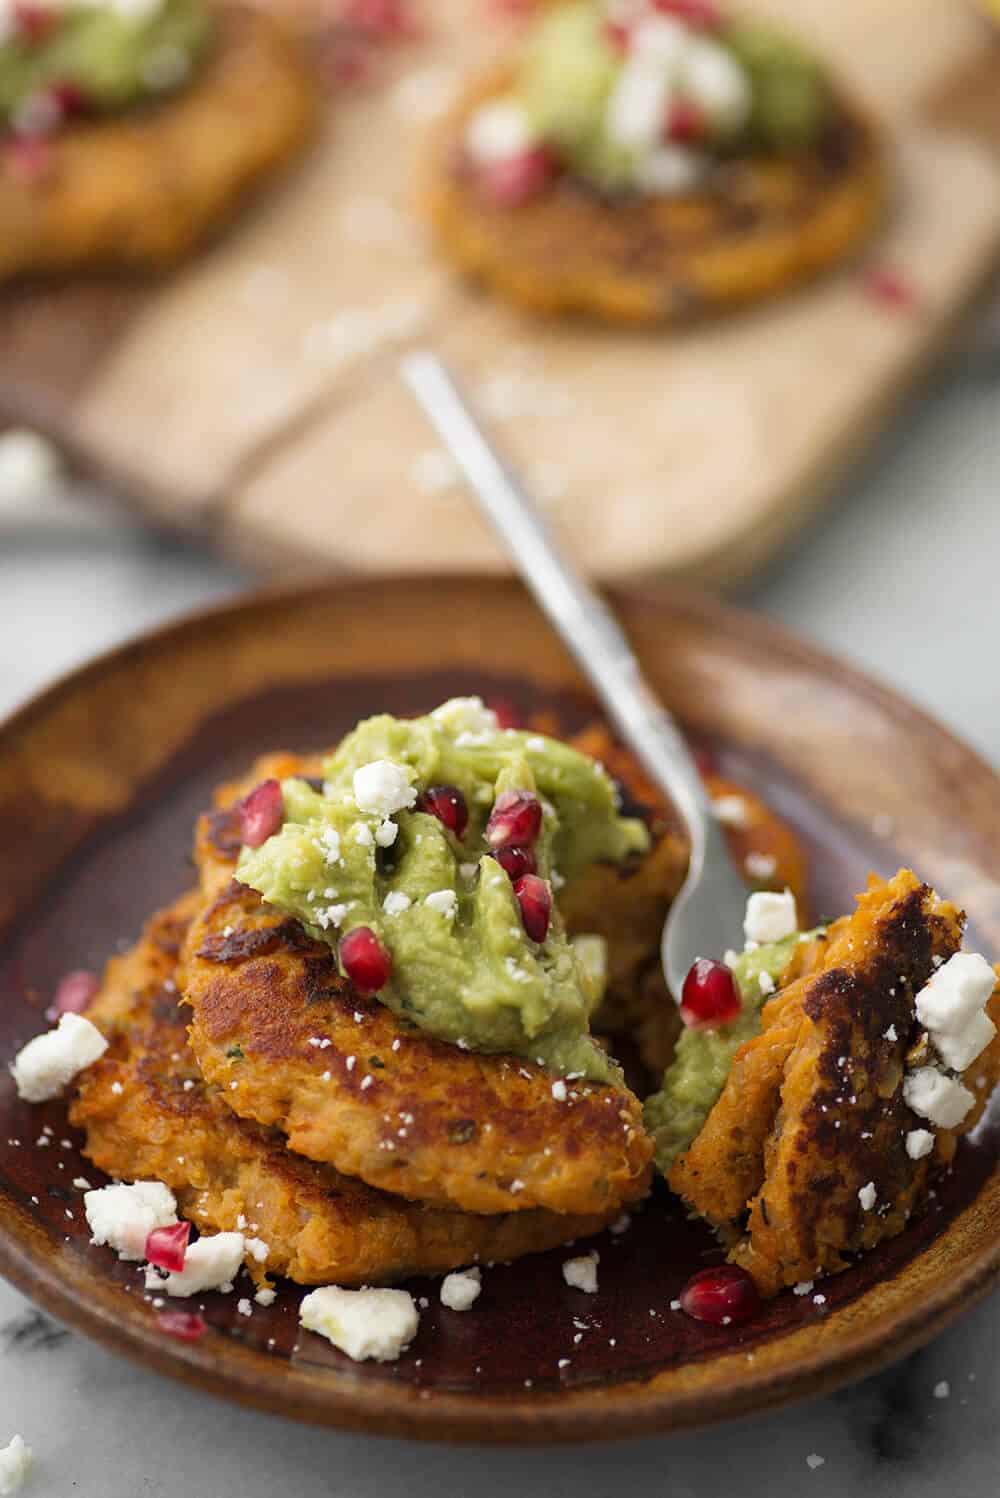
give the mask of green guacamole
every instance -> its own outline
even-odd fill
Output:
[[[560,1074],[578,1073],[595,1080],[618,1080],[617,1068],[589,1036],[589,1015],[600,996],[601,964],[592,939],[571,943],[555,906],[546,939],[539,943],[528,938],[510,878],[486,851],[485,828],[495,801],[505,790],[536,793],[543,808],[542,830],[534,848],[539,874],[557,890],[595,860],[620,860],[649,844],[643,824],[619,816],[614,784],[600,765],[557,740],[530,733],[502,729],[477,699],[455,699],[428,716],[406,721],[383,715],[360,723],[327,762],[322,793],[296,778],[283,784],[285,823],[258,849],[243,848],[236,875],[270,903],[299,918],[312,936],[337,948],[338,937],[361,925],[372,928],[392,957],[392,976],[377,997],[396,1013],[438,1038],[478,1051],[510,1053],[539,1061]],[[417,808],[419,794],[437,785],[458,788],[468,809],[468,825],[460,839],[437,817]],[[371,797],[367,766],[387,764],[404,788],[381,807]]]
[[[735,1054],[740,1045],[760,1032],[760,1012],[768,995],[759,984],[762,973],[776,985],[802,937],[794,934],[779,943],[765,944],[741,954],[732,965],[742,1000],[742,1013],[730,1024],[713,1030],[685,1028],[679,1036],[673,1061],[666,1070],[661,1090],[648,1098],[644,1107],[644,1121],[655,1142],[655,1162],[665,1176],[678,1156],[685,1152],[700,1131],[723,1090]]]
[[[182,84],[210,45],[214,25],[207,0],[164,0],[156,7],[135,6],[130,14],[110,4],[70,4],[55,13],[50,26],[33,39],[16,33],[0,43],[0,124],[18,124],[19,116],[30,116],[33,104],[52,86],[71,86],[80,92],[88,110],[109,113],[123,110],[144,99]]]
[[[572,0],[545,8],[528,31],[519,60],[512,96],[537,136],[555,147],[564,161],[580,177],[610,191],[643,185],[648,148],[624,144],[614,126],[615,96],[626,70],[647,76],[659,68],[670,81],[670,99],[693,102],[708,123],[708,137],[692,148],[694,155],[723,158],[749,150],[787,152],[810,148],[819,136],[830,110],[830,91],[821,65],[803,46],[767,21],[734,18],[707,36],[691,29],[689,52],[667,59],[648,52],[641,61],[615,44],[607,5],[590,0]],[[703,107],[697,78],[704,75],[707,51],[713,54],[706,62],[714,75],[721,66],[736,65],[748,102],[735,118],[724,109],[714,115]]]

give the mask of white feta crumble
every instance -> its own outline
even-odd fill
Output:
[[[258,1290],[255,1294],[254,1299],[257,1304],[266,1308],[272,1306],[276,1298],[276,1291],[268,1285]]]
[[[107,1041],[91,1021],[80,1015],[68,1012],[61,1016],[57,1028],[35,1037],[22,1048],[11,1067],[19,1097],[31,1103],[43,1102],[59,1096],[77,1074],[97,1061],[107,1049]]]
[[[795,897],[789,889],[781,893],[766,891],[752,893],[748,898],[744,923],[744,932],[748,942],[763,943],[778,942],[795,933],[798,921]]]
[[[386,848],[390,847],[395,843],[398,833],[398,827],[391,819],[385,818],[376,829],[374,836],[375,843],[380,847]]]
[[[606,107],[605,126],[609,141],[628,150],[647,152],[653,150],[662,138],[664,121],[672,89],[669,73],[654,61],[636,51],[622,66]]]
[[[942,1380],[935,1384],[932,1392],[935,1399],[941,1400],[949,1398],[951,1390],[948,1380]]]
[[[452,918],[457,912],[457,893],[452,889],[443,889],[426,895],[424,903],[427,907],[447,918]]]
[[[336,1347],[356,1361],[371,1359],[382,1362],[394,1360],[410,1344],[418,1329],[419,1315],[412,1296],[406,1291],[391,1289],[371,1289],[347,1290],[333,1285],[310,1292],[301,1303],[299,1315],[302,1326],[325,1337]]]
[[[811,1293],[814,1288],[814,1280],[806,1280],[796,1283],[793,1287],[793,1291],[796,1296],[805,1296]]]
[[[253,1307],[249,1298],[244,1297],[239,1300],[237,1304],[237,1311],[240,1315],[248,1318],[252,1316]]]
[[[567,1088],[564,1079],[558,1079],[551,1084],[551,1093],[554,1100],[562,1102],[566,1100],[567,1096]]]
[[[825,1458],[820,1455],[815,1453],[811,1453],[805,1458],[807,1467],[811,1470],[816,1470],[825,1465]]]
[[[875,1206],[877,1198],[877,1191],[874,1182],[870,1181],[860,1188],[858,1192],[858,1199],[863,1210],[867,1212],[872,1210]]]
[[[392,917],[401,914],[410,908],[412,902],[409,896],[403,892],[394,890],[388,894],[383,902],[383,910],[386,915]]]
[[[903,1097],[908,1107],[916,1114],[943,1128],[951,1129],[960,1124],[975,1103],[974,1095],[958,1081],[950,1077],[935,1066],[926,1066],[917,1069],[906,1076],[903,1082]]]
[[[7,1498],[19,1491],[30,1472],[33,1462],[33,1452],[20,1435],[15,1434],[9,1444],[0,1450],[0,1494]]]
[[[996,976],[990,964],[979,954],[957,953],[941,966],[915,998],[916,1017],[929,1033],[936,1050],[946,1065],[957,1072],[962,1072],[981,1054],[996,1034],[996,1028],[984,1010],[996,986]]]
[[[713,809],[716,819],[725,825],[736,827],[745,827],[749,821],[749,811],[747,803],[741,795],[731,794],[716,798],[713,802]]]
[[[483,105],[471,116],[466,129],[464,143],[469,157],[479,165],[488,166],[520,155],[535,143],[537,136],[527,111],[519,101],[512,97],[504,97]]]
[[[744,867],[748,876],[753,879],[766,880],[772,878],[777,869],[777,861],[774,855],[751,850],[747,855],[744,862]]]
[[[259,1238],[255,1237],[250,1237],[245,1240],[245,1250],[259,1263],[265,1262],[268,1257],[270,1252],[270,1248],[268,1244]]]
[[[884,1033],[883,1038],[884,1038],[891,1043],[896,1043],[898,1040],[898,1032],[895,1024],[891,1024]]]
[[[468,1310],[478,1298],[481,1292],[481,1271],[476,1265],[465,1270],[450,1273],[444,1279],[441,1286],[440,1297],[442,1305],[451,1310],[460,1311]]]
[[[728,135],[740,129],[749,115],[752,99],[750,81],[744,69],[727,48],[708,38],[692,37],[685,49],[681,64],[681,77],[685,94],[708,116],[716,130]]]
[[[417,798],[417,793],[412,783],[414,774],[411,767],[386,759],[380,759],[363,766],[354,772],[353,779],[354,798],[360,810],[371,815],[386,819],[401,810],[412,808]]]
[[[776,985],[774,980],[769,973],[765,971],[761,971],[758,976],[758,986],[762,995],[768,996],[772,994],[776,991]]]
[[[146,1287],[171,1296],[189,1296],[213,1290],[229,1291],[243,1261],[245,1241],[240,1232],[224,1232],[212,1236],[201,1237],[187,1248],[183,1270],[171,1272],[166,1278],[161,1278],[154,1269],[147,1270]]]
[[[363,847],[371,847],[373,843],[373,835],[371,830],[366,823],[360,822],[354,824],[352,831],[353,840],[356,844]]]
[[[599,1253],[595,1250],[588,1254],[564,1261],[562,1268],[563,1277],[567,1285],[588,1294],[596,1294],[598,1287],[597,1267],[599,1262]]]
[[[906,1152],[909,1158],[916,1161],[930,1154],[934,1147],[935,1137],[932,1132],[924,1129],[916,1129],[908,1132],[905,1137],[905,1144]]]
[[[85,1217],[92,1233],[91,1242],[96,1246],[106,1245],[115,1250],[121,1259],[128,1261],[140,1261],[146,1258],[145,1246],[149,1233],[156,1228],[170,1226],[177,1222],[176,1198],[165,1184],[153,1181],[140,1181],[133,1184],[118,1183],[87,1191],[84,1197]]]
[[[453,734],[464,732],[479,734],[493,734],[499,730],[499,721],[494,711],[486,707],[480,696],[451,698],[431,713],[431,718],[444,730]]]

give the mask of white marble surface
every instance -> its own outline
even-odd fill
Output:
[[[993,1498],[1000,1482],[999,1297],[982,1306],[932,1345],[889,1372],[833,1397],[713,1432],[608,1447],[523,1453],[410,1446],[306,1429],[237,1410],[140,1372],[41,1317],[13,1291],[0,1283],[0,1447],[17,1430],[36,1448],[37,1466],[25,1498],[271,1498],[275,1492],[301,1498],[499,1497],[514,1488],[525,1498],[605,1498],[634,1483],[665,1498],[723,1498],[737,1485],[746,1498],[841,1498],[864,1491],[876,1498]],[[952,378],[916,409],[799,547],[750,592],[747,601],[875,670],[929,706],[995,760],[1000,761],[996,560],[1000,552],[1000,383]],[[116,521],[94,525],[85,513],[56,529],[28,505],[13,515],[0,494],[0,711],[89,654],[150,623],[245,586],[250,580],[214,562]],[[949,1396],[934,1396],[944,1380]]]

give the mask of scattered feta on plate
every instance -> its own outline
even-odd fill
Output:
[[[87,1191],[84,1197],[85,1215],[92,1234],[91,1242],[97,1246],[106,1245],[114,1249],[123,1260],[140,1261],[146,1258],[146,1241],[150,1232],[156,1228],[170,1226],[177,1222],[176,1200],[172,1192],[162,1182],[140,1181],[130,1185],[121,1183]]]
[[[957,1072],[963,1072],[990,1043],[997,1030],[984,1011],[998,981],[993,969],[983,956],[971,953],[956,953],[936,971],[915,999],[916,1017],[929,1033],[935,1048],[947,1066]]]
[[[26,1445],[22,1437],[16,1433],[9,1444],[0,1450],[0,1494],[5,1498],[19,1491],[31,1469],[33,1458],[32,1449]]]
[[[563,1265],[563,1276],[567,1285],[589,1294],[597,1293],[598,1286],[597,1268],[599,1261],[599,1253],[595,1250],[588,1254],[565,1261]]]
[[[465,1270],[452,1272],[444,1278],[440,1291],[441,1302],[446,1308],[457,1311],[465,1311],[472,1306],[481,1293],[481,1270],[474,1266]]]
[[[363,766],[353,773],[353,788],[355,800],[360,810],[366,813],[386,818],[401,810],[410,808],[415,804],[417,794],[412,782],[414,773],[410,767],[387,759],[380,759]]]
[[[356,1361],[373,1360],[384,1362],[394,1360],[410,1344],[418,1329],[419,1315],[412,1296],[407,1291],[391,1289],[371,1289],[351,1290],[328,1286],[313,1291],[302,1300],[299,1313],[302,1326],[325,1337],[336,1347]]]
[[[229,1291],[243,1261],[245,1245],[244,1234],[237,1232],[226,1232],[198,1239],[187,1248],[183,1270],[171,1272],[165,1279],[153,1269],[147,1269],[146,1287],[171,1296],[188,1296],[212,1290]]]
[[[905,1077],[903,1083],[904,1101],[913,1112],[943,1128],[951,1129],[960,1124],[974,1104],[974,1095],[959,1082],[932,1065],[916,1069]]]
[[[36,1037],[20,1051],[11,1068],[19,1096],[27,1102],[38,1103],[57,1097],[77,1074],[97,1061],[107,1049],[107,1041],[91,1021],[75,1013],[63,1013],[56,1028]]]

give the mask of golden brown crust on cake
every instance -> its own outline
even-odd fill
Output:
[[[878,131],[856,104],[840,96],[835,119],[820,149],[794,156],[748,155],[729,163],[711,188],[674,197],[623,197],[612,201],[569,179],[515,209],[486,203],[473,180],[460,170],[461,144],[469,117],[485,101],[510,89],[512,68],[504,64],[474,81],[444,120],[433,141],[424,176],[422,203],[441,249],[459,269],[534,312],[545,314],[585,313],[617,323],[660,324],[678,321],[696,313],[747,303],[813,275],[848,256],[868,234],[880,215],[886,194],[886,175]]]
[[[50,140],[50,163],[37,181],[25,183],[0,155],[0,280],[24,273],[64,271],[78,267],[137,268],[166,266],[183,256],[233,214],[238,201],[251,186],[298,152],[317,124],[319,106],[317,86],[294,44],[267,14],[232,8],[224,10],[214,51],[189,86],[156,105],[67,128]]]
[[[109,1052],[82,1077],[71,1119],[87,1133],[86,1155],[100,1168],[121,1179],[160,1179],[176,1193],[180,1214],[206,1233],[236,1230],[242,1218],[270,1251],[262,1264],[249,1255],[248,1267],[259,1281],[266,1275],[286,1275],[302,1283],[385,1283],[415,1274],[443,1272],[476,1261],[509,1260],[598,1232],[613,1213],[579,1217],[534,1211],[485,1216],[432,1208],[385,1194],[289,1152],[281,1135],[236,1117],[214,1088],[204,1083],[186,1039],[187,1010],[181,1006],[174,979],[180,947],[190,920],[202,902],[197,892],[151,919],[135,948],[110,962],[89,1016],[110,1039]]]

